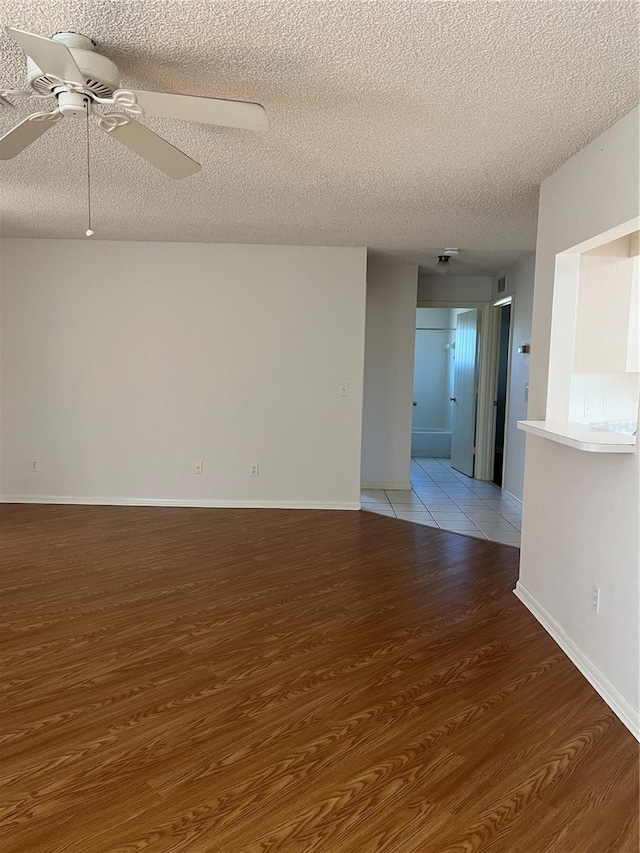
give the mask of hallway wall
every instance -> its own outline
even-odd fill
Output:
[[[409,488],[416,302],[418,266],[369,257],[367,267],[367,288],[361,476],[362,483],[401,488]]]

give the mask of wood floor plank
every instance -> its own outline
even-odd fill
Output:
[[[0,505],[0,849],[5,853],[513,853],[636,853],[638,838],[638,752],[636,742],[513,594],[519,553],[513,548],[367,513],[319,511],[230,510]]]

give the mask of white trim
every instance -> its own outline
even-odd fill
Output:
[[[576,644],[548,612],[540,604],[524,584],[518,581],[514,593],[544,628],[587,680],[635,737],[640,741],[640,711],[614,686],[600,669]]]
[[[494,309],[490,304],[486,304],[482,313],[482,337],[479,370],[478,401],[476,435],[476,454],[474,475],[477,480],[489,481],[493,480],[493,460],[495,425],[495,408],[493,404],[497,379],[497,362],[499,335],[498,321],[499,309]]]
[[[361,510],[360,502],[285,501],[257,501],[212,499],[176,499],[154,498],[100,497],[48,495],[8,495],[0,496],[0,503],[55,504],[84,505],[168,507],[215,508],[250,508],[350,510]]]
[[[428,300],[426,301],[418,301],[417,308],[444,308],[448,309],[453,308],[482,308],[486,307],[488,303],[485,300],[480,302],[469,300],[439,301]]]
[[[363,482],[361,485],[361,489],[377,489],[400,490],[412,490],[411,482]]]
[[[632,233],[640,228],[640,217],[633,217],[633,218],[609,230],[561,252],[558,254],[581,254],[599,247]]]
[[[501,489],[506,481],[509,446],[509,432],[510,416],[512,373],[514,354],[515,313],[516,305],[515,295],[512,295],[510,305],[509,331],[508,335],[507,354],[507,369],[503,445],[502,466],[502,472]],[[499,362],[496,366],[496,381],[498,378]],[[495,466],[495,435],[494,437],[494,464]],[[496,384],[496,400],[497,398],[497,382]],[[499,360],[499,352],[497,356]]]
[[[497,399],[497,391],[499,360],[500,326],[500,310],[507,305],[511,306],[508,347],[507,368],[507,381],[505,407],[505,432],[504,437],[502,483],[505,479],[508,447],[508,433],[507,426],[509,422],[511,375],[513,360],[513,353],[515,305],[515,296],[512,294],[487,307],[484,338],[486,358],[481,362],[481,369],[486,375],[486,383],[481,387],[482,395],[479,401],[476,465],[476,479],[493,481],[495,458],[495,439],[497,424],[496,409],[493,402]]]
[[[523,504],[522,499],[521,499],[517,497],[505,489],[502,489],[502,494],[510,500],[516,502],[521,508]]]

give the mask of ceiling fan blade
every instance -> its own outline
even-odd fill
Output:
[[[266,111],[260,104],[248,102],[166,93],[131,90],[140,106],[147,115],[258,131],[268,130],[268,121]]]
[[[6,32],[24,51],[35,63],[44,74],[51,75],[84,86],[84,79],[69,49],[63,44],[48,38],[10,27],[6,27]]]
[[[105,116],[106,122],[99,122],[99,126],[108,134],[172,178],[183,178],[193,174],[200,170],[202,166],[187,155],[137,121],[129,120],[125,123],[119,123],[112,127],[108,127],[109,116]]]
[[[16,156],[64,117],[54,110],[53,112],[37,113],[29,116],[0,138],[0,160],[8,160]]]

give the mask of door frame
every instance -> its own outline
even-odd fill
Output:
[[[508,422],[510,404],[509,393],[511,376],[515,297],[511,295],[495,301],[483,302],[469,300],[441,301],[418,301],[417,308],[478,308],[480,313],[479,333],[479,371],[477,404],[474,479],[492,481],[495,451],[495,415],[493,403],[497,391],[500,307],[509,299],[511,306],[511,317],[509,333],[509,355],[507,379],[507,393],[505,413],[505,421]],[[506,460],[508,436],[505,428],[505,441],[503,453]],[[503,472],[503,483],[506,470],[504,465]]]
[[[496,416],[494,404],[497,395],[500,331],[500,313],[503,306],[509,304],[511,308],[509,330],[506,397],[505,408],[505,430],[503,452],[503,458],[506,462],[508,447],[508,426],[510,406],[510,393],[515,299],[513,295],[508,295],[488,304],[486,308],[486,318],[487,322],[485,342],[486,346],[486,357],[481,364],[481,371],[485,372],[485,380],[483,384],[482,415],[483,429],[481,437],[478,441],[479,449],[475,463],[480,466],[479,479],[493,481],[495,453]],[[503,464],[501,490],[503,487],[507,464]],[[479,411],[479,421],[481,416]]]

